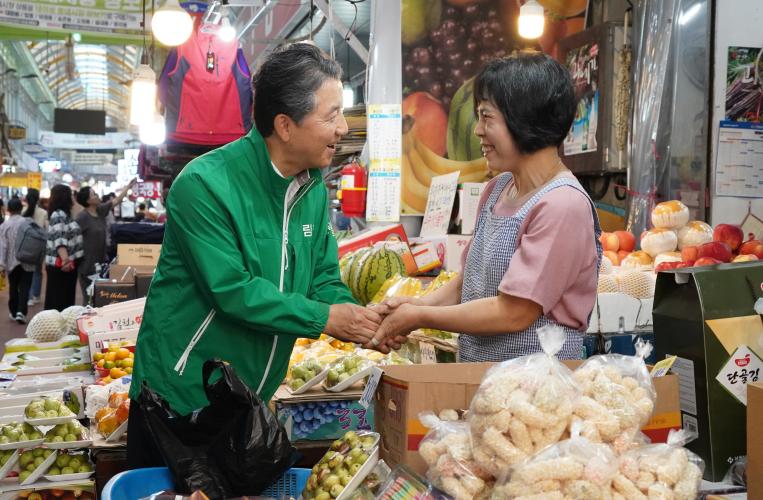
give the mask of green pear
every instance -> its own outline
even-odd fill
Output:
[[[60,475],[61,473],[60,467],[54,466],[47,471],[47,475]]]
[[[69,466],[65,467],[64,466],[61,470],[61,474],[64,475],[73,474],[75,470],[75,469]]]

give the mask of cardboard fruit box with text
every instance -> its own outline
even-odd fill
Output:
[[[747,390],[748,390],[747,425],[748,430],[747,437],[747,462],[748,498],[752,500],[755,499],[763,499],[763,434],[761,431],[761,424],[763,424],[763,382],[759,382],[748,385]]]
[[[763,322],[752,306],[763,294],[763,261],[698,267],[658,274],[653,311],[656,356],[658,360],[670,356],[678,356],[671,370],[680,377],[681,414],[683,427],[697,433],[699,437],[686,446],[705,461],[704,479],[716,482],[722,480],[733,462],[746,454],[746,438],[747,384],[762,380],[763,370]]]
[[[150,266],[155,267],[158,263],[161,251],[161,245],[153,244],[117,244],[117,263],[121,265],[136,266]]]
[[[403,463],[422,475],[426,472],[426,466],[418,451],[419,445],[428,431],[418,418],[420,412],[431,411],[438,413],[445,409],[468,409],[487,370],[492,367],[494,363],[456,363],[444,365],[433,364],[384,367],[384,374],[376,393],[375,411],[376,429],[381,434],[380,456],[391,466]],[[652,418],[642,430],[654,442],[664,442],[670,430],[680,428],[678,380],[673,374],[653,379],[657,394],[657,400]],[[582,361],[564,361],[573,370]]]

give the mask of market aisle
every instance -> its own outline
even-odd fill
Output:
[[[27,325],[22,325],[8,319],[8,289],[6,284],[6,288],[0,292],[0,357],[5,353],[5,343],[9,340],[15,338],[24,337]],[[44,309],[42,302],[34,306],[30,306],[27,318],[29,320],[37,313]],[[81,304],[82,300],[79,286],[77,286],[76,304]],[[46,281],[43,277],[43,287],[41,297],[44,301]]]

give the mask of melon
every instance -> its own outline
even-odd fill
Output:
[[[82,313],[85,312],[86,308],[82,306],[75,305],[65,309],[60,313],[64,321],[67,335],[77,335],[78,331],[77,320]]]
[[[396,252],[382,248],[377,250],[371,249],[356,258],[352,263],[348,279],[350,289],[356,299],[363,304],[367,304],[382,287],[387,280],[397,274],[403,276],[407,275],[402,259]]]
[[[64,319],[59,311],[51,309],[42,311],[36,314],[31,320],[27,326],[26,331],[26,336],[36,342],[54,342],[58,340],[66,334],[66,327]]]
[[[474,77],[462,85],[451,100],[448,122],[447,141],[447,148],[448,158],[459,161],[468,161],[476,159],[482,156],[479,138],[474,133],[477,120],[474,110],[473,85]]]

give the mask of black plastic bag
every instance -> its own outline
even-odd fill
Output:
[[[219,360],[207,360],[203,367],[203,382],[209,405],[184,416],[179,415],[156,393],[144,383],[138,400],[144,415],[146,425],[173,475],[177,492],[186,494],[200,490],[213,499],[258,494],[282,476],[298,460],[298,453],[291,444],[285,431],[268,407],[236,374],[231,366]],[[223,376],[214,383],[209,383],[210,375],[219,368]]]

